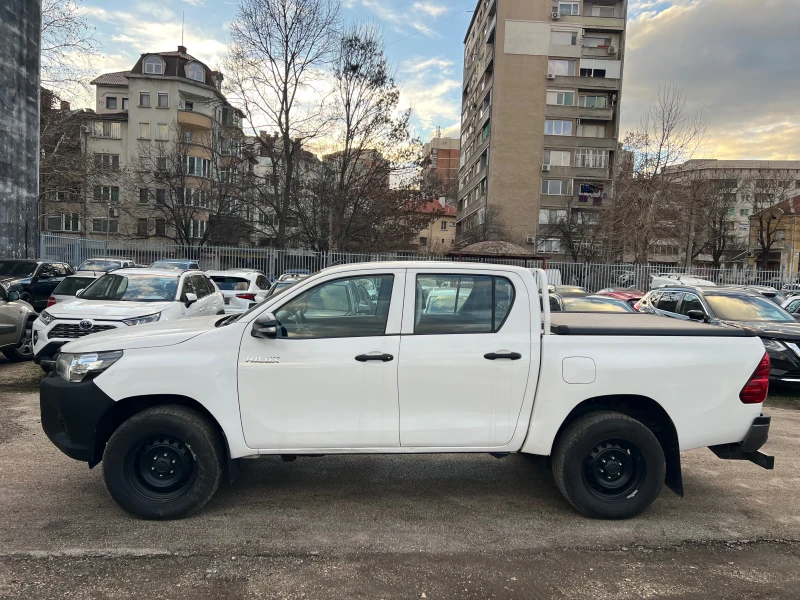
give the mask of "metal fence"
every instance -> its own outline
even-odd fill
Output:
[[[306,269],[313,272],[334,264],[378,261],[383,260],[454,260],[450,257],[407,253],[360,254],[356,253],[320,252],[299,249],[279,250],[271,248],[203,247],[164,244],[152,244],[133,241],[106,241],[42,234],[40,238],[40,258],[47,260],[57,260],[77,266],[85,260],[98,257],[126,257],[139,264],[147,265],[159,259],[196,259],[204,270],[222,270],[234,268],[260,269],[270,277],[276,277],[290,269]],[[647,265],[555,262],[547,260],[546,265],[551,282],[583,286],[591,292],[610,287],[636,288],[647,291],[651,286],[651,276],[666,273],[687,273],[720,284],[768,285],[778,287],[788,284],[797,285],[797,275],[776,271],[766,271],[749,268],[723,268],[695,267],[688,271],[683,267]],[[489,262],[530,267],[543,267],[542,260],[522,260],[495,258]]]

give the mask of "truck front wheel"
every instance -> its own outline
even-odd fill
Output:
[[[197,412],[186,407],[168,405],[154,407],[138,413],[120,425],[108,441],[103,458],[103,471],[105,483],[110,495],[124,510],[137,517],[148,519],[177,519],[197,511],[208,502],[218,488],[221,479],[223,452],[218,433],[208,420]]]
[[[584,415],[569,425],[556,442],[553,457],[553,473],[558,489],[577,510],[590,517],[608,519],[626,519],[640,514],[657,498],[665,478],[665,457],[660,444],[654,434],[642,423],[621,413],[602,411]]]

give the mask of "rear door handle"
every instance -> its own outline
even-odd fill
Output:
[[[500,352],[498,353],[494,352],[492,353],[488,353],[484,355],[484,358],[491,360],[503,359],[518,360],[522,358],[522,356],[520,353],[512,352]]]
[[[383,353],[385,354],[365,354],[357,355],[354,359],[360,362],[375,361],[389,362],[394,359],[393,355]]]

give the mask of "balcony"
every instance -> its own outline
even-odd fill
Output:
[[[583,47],[580,57],[585,58],[593,58],[610,59],[619,60],[619,48],[614,45],[615,51],[613,53],[609,51],[609,47]]]
[[[609,169],[565,166],[551,166],[550,171],[541,173],[543,178],[553,179],[568,178],[570,179],[577,178],[589,180],[610,180],[610,176]]]
[[[497,15],[495,14],[488,23],[484,31],[484,36],[483,41],[488,44],[494,42],[495,37],[496,23],[497,19]]]
[[[607,78],[593,77],[565,76],[556,76],[554,80],[547,80],[553,82],[549,85],[560,88],[564,87],[567,89],[578,88],[582,90],[619,91],[620,87],[620,80]]]
[[[582,54],[582,46],[572,45],[550,44],[548,51],[549,57],[568,58],[580,58]]]
[[[494,51],[495,47],[494,44],[487,44],[485,48],[485,53],[482,62],[481,73],[485,73],[494,60]]]
[[[597,138],[570,136],[544,135],[544,148],[556,148],[571,149],[582,148],[601,149],[616,150],[618,141],[614,138]]]
[[[486,199],[486,195],[483,195],[478,198],[474,200],[466,207],[462,210],[457,212],[456,219],[457,222],[462,220],[470,216],[476,212],[484,206]]]
[[[212,128],[212,119],[208,116],[197,112],[182,110],[178,110],[178,115],[177,120],[179,124],[211,130]]]
[[[614,112],[612,108],[604,108],[602,109],[576,106],[546,105],[546,118],[564,118],[573,119],[578,118],[590,120],[611,121],[614,116]]]
[[[613,31],[623,31],[625,28],[625,19],[613,17],[598,17],[578,15],[562,15],[559,20],[563,23],[573,23],[578,24],[585,28]]]

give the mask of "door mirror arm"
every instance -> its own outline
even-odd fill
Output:
[[[198,301],[198,298],[196,294],[192,293],[187,293],[185,296],[185,304],[186,308],[189,308],[190,306]]]
[[[251,337],[266,339],[276,339],[278,335],[278,329],[280,326],[274,314],[267,312],[259,316],[252,325],[251,332]]]
[[[8,292],[8,301],[11,302],[15,302],[20,300],[20,295],[18,291],[12,291]]]

